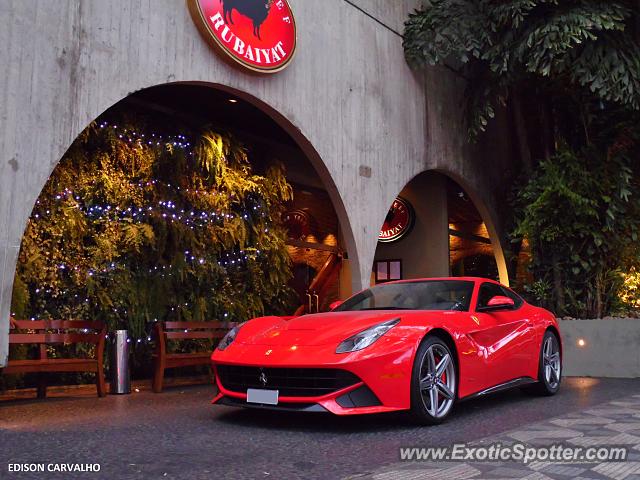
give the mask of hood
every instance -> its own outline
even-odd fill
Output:
[[[243,325],[235,341],[242,344],[273,346],[287,346],[294,345],[303,346],[336,345],[347,338],[368,328],[388,320],[402,317],[403,311],[355,311],[351,312],[330,312],[306,315],[293,318],[271,317],[262,317],[251,320]]]

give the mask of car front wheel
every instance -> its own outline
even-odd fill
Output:
[[[455,401],[457,393],[457,383],[455,358],[447,344],[440,337],[432,336],[422,342],[415,357],[412,375],[411,396],[411,415],[421,424],[439,424],[449,415]]]

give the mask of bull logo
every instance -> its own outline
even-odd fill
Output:
[[[259,379],[260,382],[263,387],[266,387],[268,383],[268,380],[266,375],[263,370],[260,374]]]
[[[293,57],[296,49],[296,26],[293,14],[287,0],[188,0],[188,7],[200,31],[214,47],[234,61],[252,71],[267,73],[275,73],[285,68]],[[268,33],[261,29],[266,25]]]
[[[225,20],[228,24],[233,25],[233,10],[235,9],[238,13],[247,17],[253,22],[253,34],[260,40],[260,30],[261,26],[268,16],[269,12],[274,0],[222,0],[223,10],[223,15]]]

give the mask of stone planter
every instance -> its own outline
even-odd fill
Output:
[[[563,338],[564,376],[620,377],[631,378],[640,377],[640,319],[624,318],[615,318],[611,319],[583,320],[559,320],[560,327]]]

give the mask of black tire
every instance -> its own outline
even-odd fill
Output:
[[[449,415],[457,398],[458,381],[457,374],[457,362],[455,356],[447,344],[440,338],[436,336],[428,336],[420,345],[416,354],[412,371],[411,388],[411,417],[418,423],[424,425],[432,425],[442,423]],[[429,384],[435,386],[429,388],[421,389],[421,380],[428,377],[422,375],[430,369],[423,362],[429,362],[428,356],[430,348],[434,356],[436,366],[445,364],[438,363],[444,359],[444,355],[449,355],[450,364],[445,362],[446,366],[444,372],[440,377],[430,376]],[[435,406],[436,415],[430,412],[432,389],[436,390],[436,397]],[[429,401],[424,397],[429,396]],[[441,405],[442,411],[438,411]]]
[[[538,374],[537,383],[523,387],[523,390],[533,395],[550,396],[555,395],[559,390],[562,378],[562,357],[560,353],[560,344],[557,336],[552,331],[548,330],[544,334],[541,344],[538,365]],[[558,356],[558,366],[559,374],[557,374],[557,381],[555,381],[555,377],[553,373],[558,370],[553,370],[551,380],[546,373],[545,352],[545,345],[550,341],[554,350]]]

